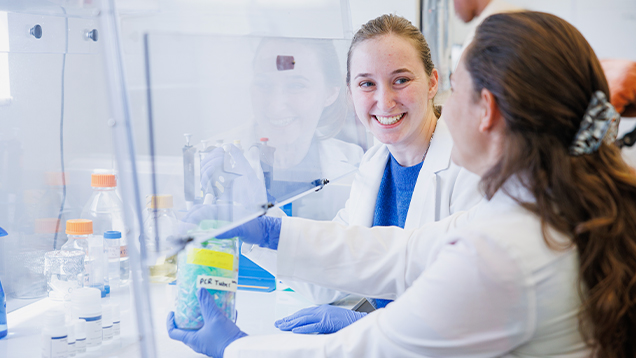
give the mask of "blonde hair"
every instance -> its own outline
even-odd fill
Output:
[[[435,67],[431,57],[431,52],[427,42],[420,30],[405,18],[392,14],[386,14],[369,21],[361,27],[354,36],[347,55],[347,67],[346,80],[347,86],[349,86],[351,77],[350,70],[351,57],[355,48],[364,41],[391,34],[402,37],[410,41],[413,46],[417,51],[424,66],[425,72],[430,78]],[[433,106],[435,115],[438,119],[441,114],[441,106]]]

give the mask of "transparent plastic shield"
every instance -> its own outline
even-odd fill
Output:
[[[284,204],[306,193],[315,191],[330,181],[334,181],[354,171],[359,163],[367,144],[367,134],[355,117],[347,96],[344,81],[348,40],[283,38],[276,37],[151,34],[145,36],[147,81],[152,153],[156,163],[165,157],[181,155],[184,171],[182,193],[189,210],[183,221],[182,233],[208,226],[221,230],[225,224],[235,223],[264,213],[268,206]],[[209,220],[215,221],[214,226],[205,222]]]

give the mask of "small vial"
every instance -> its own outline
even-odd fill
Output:
[[[103,305],[102,308],[102,340],[103,344],[108,344],[112,342],[113,336],[113,328],[112,311],[112,307],[109,305]]]
[[[108,269],[108,277],[111,289],[115,289],[119,287],[120,283],[120,260],[121,248],[120,246],[121,232],[117,231],[106,231],[103,236],[104,238],[104,252],[106,257]]]
[[[87,350],[93,350],[97,349],[101,346],[103,333],[102,322],[101,291],[95,288],[82,288],[80,289],[74,290],[71,296],[73,314],[74,318],[78,318],[85,321],[86,333],[86,344]]]
[[[73,322],[75,334],[75,349],[77,356],[86,352],[86,323],[84,320],[76,319]]]
[[[119,304],[112,304],[113,316],[112,314],[113,320],[113,334],[114,338],[115,338],[119,337],[121,333],[121,329],[120,325],[121,321],[120,315],[121,315],[120,311],[120,307]]]
[[[73,358],[76,354],[76,342],[74,325],[73,323],[66,325],[68,337],[68,356]]]
[[[68,358],[68,339],[67,328],[65,324],[65,315],[63,311],[54,310],[47,312],[44,316],[44,328],[42,334],[42,358]]]

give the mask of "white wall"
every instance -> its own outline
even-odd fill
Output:
[[[540,0],[505,0],[510,3],[531,10],[552,13],[570,22],[584,35],[595,51],[599,58],[623,58],[636,60],[636,1],[632,0]],[[464,24],[455,16],[453,22],[453,42],[461,44],[470,26],[477,26],[473,24]]]

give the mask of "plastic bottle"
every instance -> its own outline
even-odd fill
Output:
[[[120,245],[121,233],[118,231],[106,231],[103,236],[104,238],[104,250],[108,264],[107,263],[108,269],[107,269],[109,281],[111,288],[115,288],[119,287],[120,277]]]
[[[158,195],[147,197],[147,217],[144,223],[144,230],[146,234],[146,246],[150,257],[154,259],[154,265],[149,265],[150,273],[150,280],[154,282],[170,283],[176,279],[177,269],[176,255],[166,256],[169,252],[171,248],[171,241],[176,232],[178,222],[172,209],[173,205],[173,199],[172,195]]]
[[[66,325],[68,337],[68,355],[69,357],[73,357],[77,355],[76,346],[76,342],[74,325],[73,323]]]
[[[108,344],[112,342],[113,336],[113,329],[112,308],[110,305],[102,305],[102,344]]]
[[[6,336],[8,332],[7,320],[6,309],[6,295],[0,280],[0,339]],[[0,238],[8,235],[6,231],[0,227]]]
[[[113,314],[113,334],[114,338],[116,338],[120,336],[121,332],[121,317],[120,306],[117,304],[112,304]]]
[[[82,211],[81,218],[93,220],[94,226],[94,231],[101,234],[106,231],[119,231],[122,235],[120,242],[120,284],[126,284],[129,279],[129,265],[127,251],[127,239],[123,216],[123,203],[116,193],[115,189],[117,184],[116,178],[114,174],[107,174],[93,173],[91,176],[91,185],[93,189],[93,193],[84,207]]]
[[[85,321],[86,335],[86,346],[87,350],[93,350],[97,349],[101,346],[103,337],[102,316],[101,295],[99,290],[94,288],[84,288],[73,291],[72,295],[72,307],[73,317]]]
[[[63,311],[54,310],[47,312],[44,316],[44,326],[42,334],[42,358],[64,358],[68,357],[68,340],[67,327],[65,324],[65,316]]]
[[[86,352],[86,321],[79,319],[73,319],[72,322],[74,327],[76,343],[76,347],[75,347],[77,355],[80,355]]]
[[[81,250],[85,253],[85,266],[84,287],[91,287],[99,289],[102,297],[106,295],[104,280],[104,259],[103,246],[99,246],[99,241],[92,237],[93,229],[93,225],[92,220],[82,219],[67,220],[66,231],[69,240],[62,246],[62,251]]]

